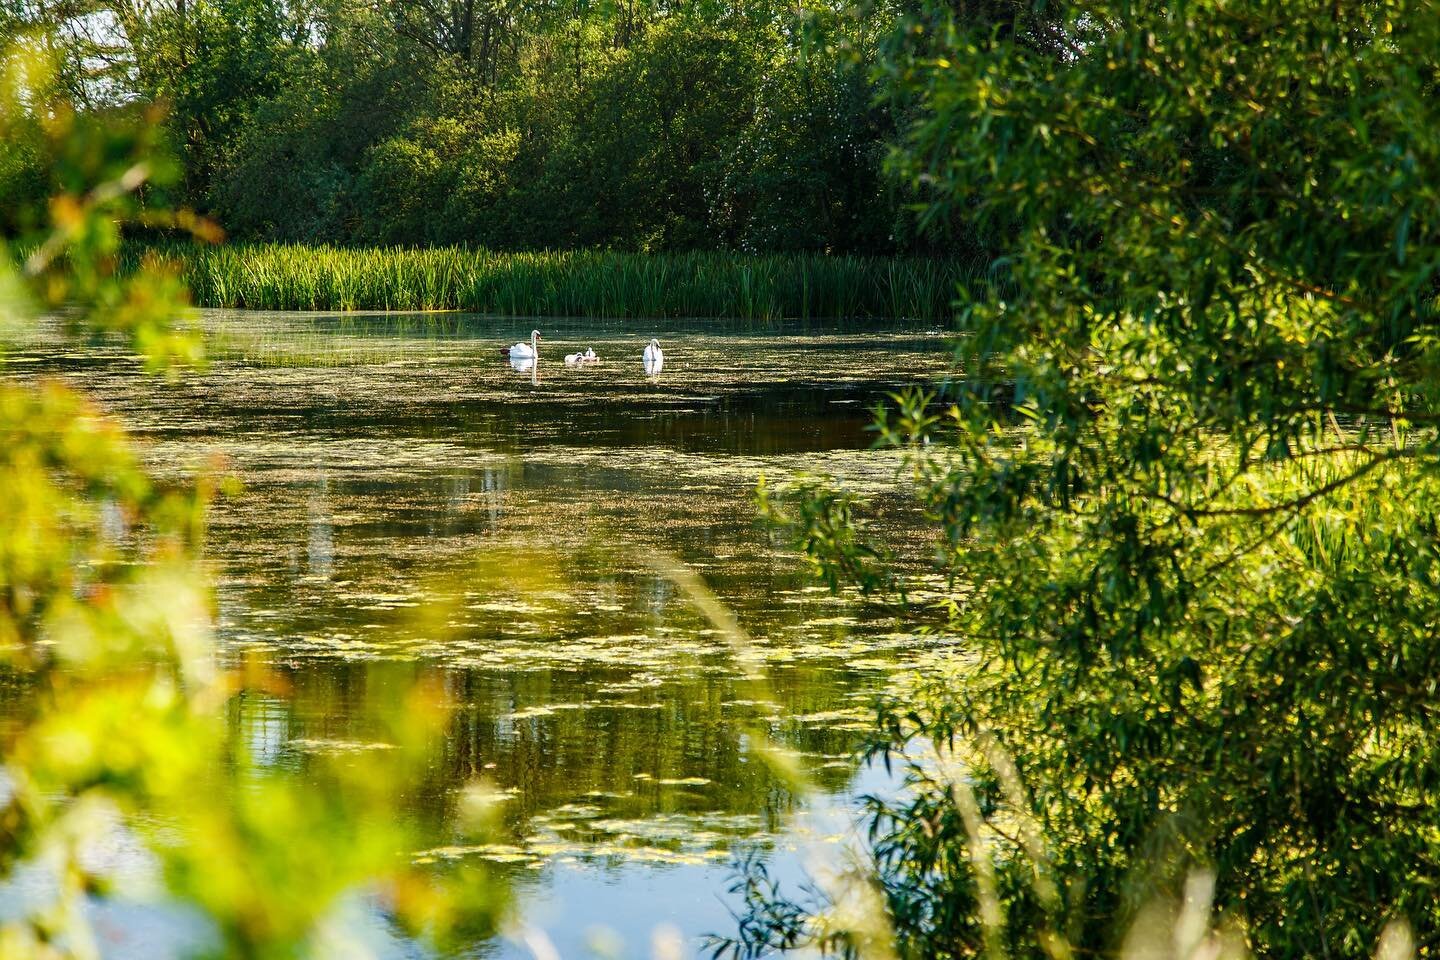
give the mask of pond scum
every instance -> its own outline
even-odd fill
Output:
[[[176,245],[126,247],[126,267],[134,267],[151,251],[174,261],[199,306],[281,310],[457,310],[513,316],[579,316],[601,318],[731,318],[759,322],[798,319],[850,320],[882,318],[949,321],[957,287],[972,272],[961,263],[935,260],[795,255],[747,256],[725,253],[640,254],[602,251],[500,252],[461,248],[345,248],[283,244],[240,244],[215,247]]]

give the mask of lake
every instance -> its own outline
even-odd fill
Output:
[[[230,704],[229,722],[256,762],[303,770],[308,756],[375,745],[359,704],[372,689],[438,670],[457,710],[412,803],[434,844],[412,852],[423,863],[471,857],[492,863],[513,889],[519,916],[512,934],[473,946],[486,956],[532,956],[523,931],[540,932],[566,958],[599,948],[644,955],[658,928],[698,956],[703,934],[731,929],[726,890],[739,854],[763,855],[786,877],[844,845],[860,793],[888,789],[888,778],[852,759],[879,691],[922,666],[937,643],[815,583],[793,548],[756,519],[755,486],[809,473],[833,474],[874,501],[867,521],[899,552],[922,560],[929,550],[891,453],[871,451],[870,409],[889,392],[943,376],[949,357],[939,332],[758,331],[716,324],[501,320],[452,314],[342,315],[205,311],[211,366],[173,381],[141,376],[133,359],[114,347],[77,348],[49,330],[13,353],[11,375],[58,374],[126,420],[161,476],[221,468],[242,485],[214,504],[207,557],[216,581],[223,657],[256,659],[287,679],[285,695],[244,694]],[[106,913],[110,954],[147,957],[184,950],[188,922],[139,907]],[[458,791],[480,776],[505,793],[503,835],[479,845],[450,836]],[[745,657],[666,570],[676,563],[696,572],[751,638]],[[756,754],[755,724],[800,759],[815,788],[799,799]],[[354,925],[381,954],[415,954],[360,904]],[[527,338],[534,324],[544,333],[538,367],[516,372],[497,348]],[[640,352],[653,335],[667,351],[662,374],[646,377]],[[596,365],[567,369],[560,357],[588,345],[602,358]]]

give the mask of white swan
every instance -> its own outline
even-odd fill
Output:
[[[564,359],[564,363],[571,366],[579,364],[586,360],[585,354],[578,352],[565,355]]]
[[[587,348],[581,359],[586,362],[596,362],[599,358],[593,348]]]
[[[643,361],[646,374],[651,375],[659,373],[663,369],[664,357],[658,339],[653,338],[646,347],[643,354]]]
[[[528,344],[522,341],[506,348],[502,348],[502,354],[511,359],[531,359],[538,358],[538,341],[543,338],[538,330],[532,330],[531,338]]]

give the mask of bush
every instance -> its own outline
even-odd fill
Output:
[[[1194,870],[1213,872],[1216,903],[1259,956],[1367,957],[1388,917],[1407,917],[1423,946],[1440,934],[1440,848],[1430,822],[1440,800],[1432,722],[1440,657],[1440,461],[1436,262],[1440,262],[1440,141],[1435,59],[1440,25],[1427,4],[1201,3],[1166,5],[1088,2],[1057,25],[978,24],[931,11],[940,35],[922,35],[892,61],[894,80],[924,104],[898,163],[928,193],[935,222],[959,211],[1011,240],[987,283],[962,308],[961,369],[941,398],[910,397],[880,421],[884,442],[906,448],[950,589],[937,604],[911,611],[954,632],[963,651],[883,708],[876,750],[890,756],[936,751],[963,766],[952,776],[931,760],[910,765],[911,797],[873,806],[874,864],[904,956],[1108,953],[1148,897],[1179,896]],[[827,528],[834,512],[779,502],[822,568],[846,579],[877,564],[856,554],[865,540]],[[791,912],[762,890],[739,952],[825,938],[824,910]]]

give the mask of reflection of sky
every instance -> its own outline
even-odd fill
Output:
[[[590,945],[603,933],[620,940],[619,957],[647,957],[657,927],[674,924],[677,918],[683,918],[687,932],[700,935],[726,930],[732,923],[722,894],[732,874],[723,866],[678,865],[655,867],[627,865],[598,874],[594,869],[573,865],[557,865],[545,868],[542,882],[526,894],[517,926],[541,931],[563,958],[593,956]],[[530,948],[522,943],[520,930],[511,931],[498,945],[501,959],[527,960],[533,956]]]
[[[627,957],[648,956],[658,927],[675,927],[685,939],[688,957],[705,957],[703,937],[733,934],[735,898],[725,892],[737,875],[734,863],[722,864],[653,866],[626,864],[602,870],[578,864],[547,865],[534,889],[526,891],[515,927],[540,931],[564,959],[594,955],[590,944],[617,939],[622,948],[615,955]],[[811,874],[848,863],[848,852],[864,847],[856,825],[859,795],[894,796],[900,781],[878,762],[860,769],[850,791],[816,796],[790,818],[774,842],[776,853],[769,858],[770,877],[797,895],[801,884]],[[532,950],[523,943],[520,929],[513,929],[498,946],[502,960],[531,960]]]
[[[536,937],[551,945],[562,958],[594,956],[597,942],[619,947],[613,956],[650,956],[653,939],[671,929],[683,938],[686,957],[706,957],[703,937],[732,933],[735,899],[725,891],[736,876],[734,863],[648,865],[622,862],[601,865],[568,861],[548,864],[516,885],[520,908],[505,935],[480,954],[504,960],[532,960]],[[108,901],[92,901],[89,917],[106,960],[167,960],[195,955],[217,941],[212,926],[195,912],[160,899],[152,859],[125,831],[115,831],[91,857],[133,895]],[[808,876],[849,863],[849,853],[864,846],[856,824],[859,794],[895,797],[900,781],[878,761],[861,768],[847,791],[816,795],[791,815],[771,842],[770,876],[793,893]],[[344,899],[320,926],[316,958],[372,957],[399,960],[430,956],[427,950],[398,937],[368,897],[353,895]],[[22,869],[13,884],[0,888],[0,920],[42,902],[53,883],[41,868]],[[261,700],[245,713],[252,749],[267,750],[275,724],[275,703]]]
[[[279,761],[292,735],[290,724],[290,712],[282,701],[250,692],[234,700],[239,713],[237,724],[251,764],[260,767],[273,766]]]

